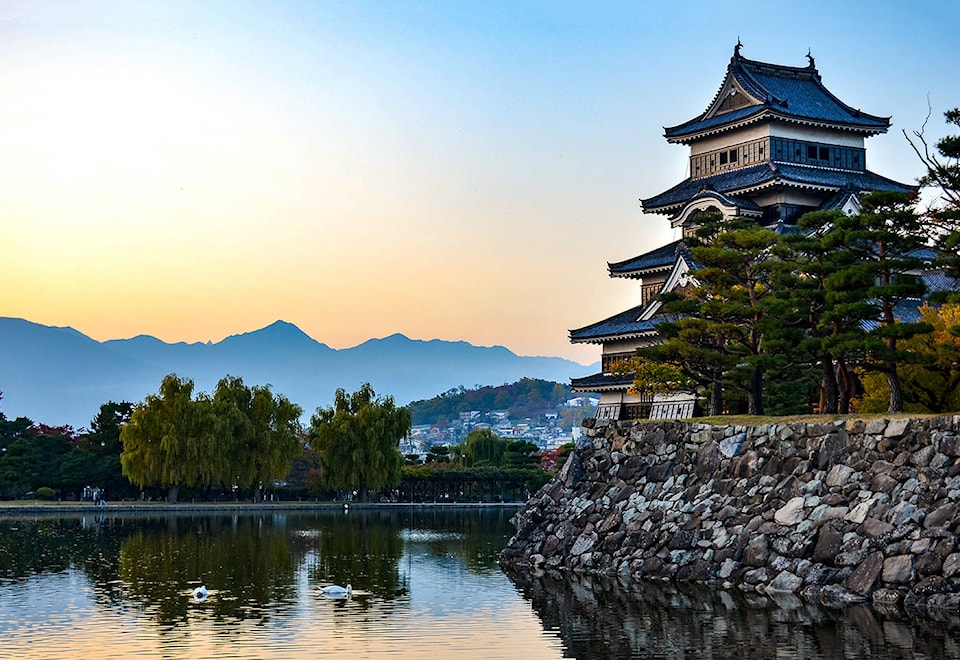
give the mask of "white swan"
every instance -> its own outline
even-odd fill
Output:
[[[208,595],[207,589],[205,585],[201,585],[193,590],[193,595],[195,599],[200,600],[204,600]]]
[[[326,586],[321,588],[322,594],[333,597],[349,597],[352,593],[352,586],[349,584],[345,587],[337,585]]]

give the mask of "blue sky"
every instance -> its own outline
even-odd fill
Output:
[[[0,314],[73,327],[102,340],[150,333],[167,341],[213,341],[284,318],[331,346],[344,347],[391,333],[504,345],[521,354],[562,355],[587,363],[597,358],[597,348],[568,345],[567,331],[621,311],[638,302],[638,286],[606,277],[606,262],[626,259],[675,238],[664,217],[642,215],[638,203],[685,178],[687,149],[664,141],[661,129],[699,115],[713,98],[738,38],[747,58],[803,66],[810,49],[827,87],[856,108],[894,118],[890,133],[867,140],[868,167],[891,178],[912,183],[922,172],[900,129],[918,130],[932,107],[927,136],[944,135],[942,111],[960,104],[960,49],[956,48],[960,11],[952,2],[875,3],[861,2],[98,2],[0,2],[0,69],[7,101],[0,110],[0,226],[6,238],[0,246]]]

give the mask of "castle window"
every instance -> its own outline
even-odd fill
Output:
[[[814,160],[818,158],[818,150],[816,145],[807,145],[807,158]]]
[[[724,165],[727,164],[728,160],[728,153],[726,152],[721,152],[719,156],[720,156],[720,165]]]
[[[819,159],[821,160],[828,161],[830,157],[830,151],[828,147],[821,146],[819,149]]]
[[[736,149],[731,149],[729,152],[729,159],[731,163],[736,163],[738,159],[738,153]]]

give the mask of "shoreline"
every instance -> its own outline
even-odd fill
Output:
[[[416,503],[405,502],[391,503],[371,502],[367,503],[321,502],[204,502],[200,503],[186,502],[172,504],[165,502],[112,502],[101,506],[90,502],[51,502],[7,501],[0,503],[0,517],[20,514],[55,513],[84,513],[102,515],[121,513],[166,513],[243,512],[256,513],[302,511],[338,511],[356,509],[410,510],[429,509],[493,509],[497,508],[520,509],[525,502],[498,502],[494,503],[476,502],[442,503],[438,502]]]

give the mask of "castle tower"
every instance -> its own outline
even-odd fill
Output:
[[[690,218],[699,211],[718,211],[726,218],[746,218],[778,232],[788,231],[801,215],[809,211],[839,209],[848,214],[858,213],[860,195],[873,191],[911,192],[917,188],[888,179],[867,170],[864,139],[888,131],[890,118],[870,115],[843,103],[824,86],[811,54],[805,67],[794,67],[749,60],[740,55],[742,45],[737,43],[718,91],[702,115],[663,131],[668,142],[689,146],[689,177],[660,194],[641,200],[644,212],[667,215],[672,225],[687,235],[693,228]],[[692,417],[694,399],[688,393],[643,400],[628,394],[630,379],[611,373],[611,364],[633,355],[637,348],[656,342],[659,305],[655,296],[686,284],[692,263],[680,239],[646,253],[608,265],[609,276],[639,280],[641,302],[638,306],[570,332],[570,342],[602,345],[601,373],[572,380],[573,389],[602,395],[596,418],[620,419]]]

